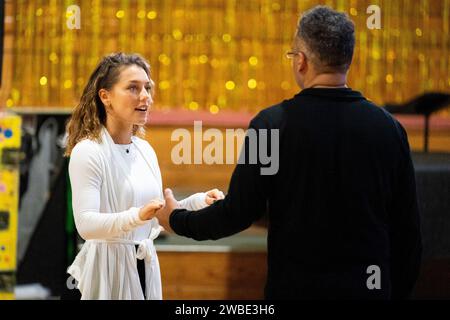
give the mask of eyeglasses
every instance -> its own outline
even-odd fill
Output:
[[[300,52],[290,51],[289,51],[285,53],[286,57],[286,58],[291,59],[295,58],[293,57],[295,56],[299,54],[300,54]]]

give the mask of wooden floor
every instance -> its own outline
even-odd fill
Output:
[[[263,299],[264,287],[267,269],[266,264],[266,253],[262,252],[256,253],[185,253],[181,252],[177,253],[159,252],[159,256],[161,267],[164,299],[174,300],[185,299],[199,299],[203,300],[214,299],[241,299],[246,300]],[[423,262],[419,278],[412,296],[413,299],[450,299],[450,259],[441,259],[439,260],[431,260]]]
[[[159,252],[158,255],[162,274],[163,294],[163,298],[171,300],[184,299],[242,299],[246,300],[259,299],[263,299],[264,288],[267,270],[266,263],[266,252]]]
[[[236,299],[251,300],[263,298],[267,269],[267,261],[266,242],[267,228],[255,225],[237,235],[215,241],[197,241],[173,235],[156,240],[155,244],[157,248],[161,269],[164,299],[176,300],[181,299]]]

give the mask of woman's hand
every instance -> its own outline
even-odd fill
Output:
[[[213,189],[211,190],[206,192],[206,196],[205,200],[206,204],[210,205],[216,201],[219,200],[224,199],[224,195],[223,192],[217,189]]]
[[[156,211],[164,206],[164,202],[163,201],[158,199],[153,199],[155,200],[152,200],[146,205],[141,208],[139,212],[139,218],[144,221],[145,220],[149,220],[155,217],[156,215]]]

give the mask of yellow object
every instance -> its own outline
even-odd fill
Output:
[[[198,110],[206,111],[215,103],[221,110],[250,112],[256,114],[260,109],[291,97],[300,90],[293,79],[291,61],[284,59],[285,52],[292,50],[292,42],[299,15],[318,4],[327,5],[349,14],[356,26],[356,45],[348,83],[350,87],[362,92],[378,104],[405,102],[426,91],[450,91],[449,67],[450,63],[450,0],[408,0],[386,1],[352,0],[282,1],[277,0],[225,1],[200,0],[192,1],[151,1],[143,0],[125,1],[78,0],[81,30],[66,28],[66,21],[75,18],[62,16],[71,1],[7,1],[6,16],[12,17],[10,31],[5,34],[5,43],[14,43],[14,50],[6,50],[5,58],[10,60],[10,85],[4,88],[8,107],[34,106],[73,107],[78,101],[91,73],[102,56],[117,51],[136,52],[148,59],[152,66],[152,76],[156,83],[155,109],[163,110],[183,106],[187,109],[193,98],[199,105]],[[367,9],[372,5],[379,7],[381,14],[379,18],[380,29],[368,29],[368,22],[375,16]],[[258,80],[258,86],[246,85],[249,79]],[[186,82],[195,84],[186,88],[180,84]],[[234,85],[224,86],[230,80]],[[220,96],[225,103],[219,103]]]
[[[17,116],[0,114],[0,299],[14,299],[14,291],[16,264],[17,238],[18,230],[18,212],[19,190],[19,152],[21,141],[21,136],[20,132],[21,126],[21,118]]]

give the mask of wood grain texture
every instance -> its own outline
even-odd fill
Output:
[[[266,256],[266,252],[241,252],[237,253],[229,252],[220,253],[198,252],[159,252],[158,255],[161,267],[163,290],[163,298],[171,300],[184,299],[242,299],[246,300],[261,299],[264,297],[264,287],[267,273]]]

